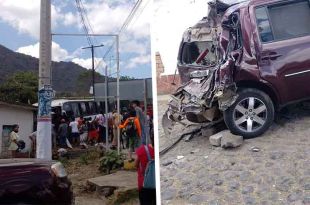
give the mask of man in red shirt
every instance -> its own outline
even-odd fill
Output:
[[[156,189],[149,189],[143,188],[144,176],[146,168],[147,168],[148,160],[147,154],[144,146],[143,144],[136,150],[136,154],[137,156],[135,162],[136,168],[137,166],[138,182],[139,197],[140,203],[142,205],[156,205]],[[148,148],[151,158],[154,159],[154,146],[153,139],[152,137],[151,142],[153,144],[147,144]]]

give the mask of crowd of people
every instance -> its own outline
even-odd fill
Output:
[[[93,118],[87,118],[82,116],[77,120],[73,118],[71,120],[65,117],[60,118],[60,122],[53,131],[53,144],[63,148],[71,147],[77,147],[85,144],[92,145],[99,143],[104,143],[108,140],[111,149],[117,149],[118,143],[119,142],[122,149],[126,148],[130,150],[128,154],[129,159],[132,159],[131,154],[140,144],[147,144],[153,135],[153,123],[152,116],[144,113],[140,105],[139,101],[133,101],[128,108],[124,107],[123,106],[122,111],[119,115],[115,110],[107,114],[102,113],[98,114]],[[118,128],[120,129],[120,133],[118,135]],[[105,134],[108,133],[108,136]]]
[[[85,118],[81,116],[78,120],[74,119],[74,118],[69,121],[67,117],[60,117],[60,122],[56,127],[53,123],[52,130],[52,141],[53,147],[69,148],[93,145],[100,143],[106,143],[106,139],[110,145],[110,149],[116,149],[119,141],[122,149],[128,149],[128,161],[134,163],[137,169],[138,179],[138,184],[140,204],[142,205],[147,204],[156,204],[155,178],[154,165],[152,168],[151,181],[145,182],[145,174],[150,166],[154,161],[154,148],[153,125],[152,116],[145,114],[140,106],[139,101],[132,101],[129,108],[123,108],[122,112],[118,114],[115,109],[112,113],[105,114],[101,113],[92,118]],[[9,149],[12,153],[12,157],[15,157],[17,152],[22,146],[17,133],[19,129],[19,125],[14,125],[11,133],[10,134],[10,144]],[[33,143],[32,147],[35,148],[36,132],[33,132],[29,137]],[[118,127],[120,130],[120,136],[118,136]],[[134,151],[136,155],[135,159],[133,155]],[[106,131],[108,131],[108,136],[106,135]]]

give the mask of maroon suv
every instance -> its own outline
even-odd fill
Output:
[[[209,14],[194,26],[186,30],[180,45],[177,67],[183,84],[172,96],[163,123],[166,127],[172,121],[180,122],[184,119],[199,123],[208,122],[223,117],[226,124],[232,133],[241,135],[245,137],[254,137],[263,134],[273,122],[276,111],[281,109],[285,105],[310,98],[310,35],[310,0],[257,0],[247,1],[217,0],[209,3]]]
[[[60,162],[50,161],[46,161],[35,159],[0,159],[0,204],[61,204],[65,205],[71,204],[73,195],[72,193],[71,182],[67,179],[67,174],[63,166]]]

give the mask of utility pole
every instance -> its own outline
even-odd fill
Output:
[[[101,45],[97,45],[97,46],[92,45],[88,47],[84,47],[81,49],[91,49],[92,59],[92,82],[93,94],[94,100],[95,98],[95,75],[94,60],[94,48],[102,47],[104,46],[102,43]]]
[[[108,67],[106,64],[105,73],[105,121],[106,131],[105,129],[106,133],[106,150],[108,150],[109,146],[109,142],[108,138],[109,139],[108,118]]]
[[[51,0],[41,0],[40,11],[40,37],[39,60],[39,68],[38,101],[37,131],[36,157],[40,159],[52,160],[52,145],[51,128],[52,130],[51,121],[51,102],[54,95],[51,85]]]
[[[120,116],[120,88],[119,84],[120,70],[120,64],[119,47],[119,35],[117,35],[116,38],[116,46],[117,62],[117,112],[119,118]],[[118,140],[118,154],[120,154],[120,130],[118,126],[117,130]]]

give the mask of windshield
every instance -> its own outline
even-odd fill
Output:
[[[180,57],[180,63],[185,64],[204,65],[206,66],[215,64],[216,60],[213,43],[210,41],[195,41],[193,42],[184,42],[182,47],[182,51]]]

